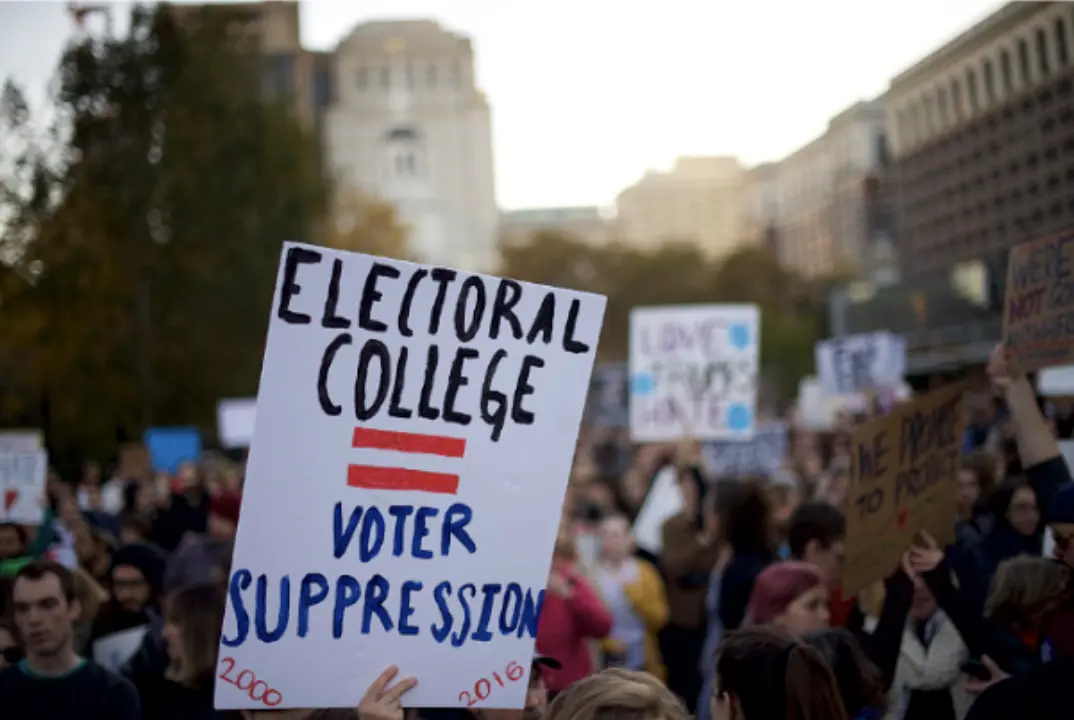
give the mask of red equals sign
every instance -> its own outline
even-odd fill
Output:
[[[348,468],[347,484],[351,487],[401,491],[415,491],[456,495],[459,482],[459,475],[406,468],[350,464]],[[418,454],[460,459],[465,456],[466,440],[462,438],[372,429],[356,427],[353,434],[352,447],[356,449],[386,450],[410,454]]]

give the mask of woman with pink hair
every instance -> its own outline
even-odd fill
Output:
[[[817,566],[802,562],[781,562],[769,566],[757,577],[747,609],[745,625],[770,624],[780,628],[797,637],[829,627],[828,590],[823,576]]]

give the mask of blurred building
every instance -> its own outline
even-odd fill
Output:
[[[820,277],[839,272],[866,273],[873,264],[876,246],[890,241],[894,209],[885,176],[889,164],[886,149],[884,101],[879,99],[857,103],[833,118],[824,134],[783,159],[754,168],[749,174],[745,225],[754,242],[765,244],[775,252],[784,266],[808,277]]]
[[[242,19],[246,30],[259,45],[264,56],[263,90],[268,99],[290,98],[296,115],[308,128],[317,129],[330,99],[330,82],[324,54],[306,51],[301,44],[299,2],[270,0],[265,2],[208,4],[204,5],[172,5],[170,9],[180,23],[194,22],[204,13],[226,12]]]
[[[728,157],[686,157],[678,160],[670,172],[648,172],[638,183],[621,191],[616,200],[616,236],[624,242],[643,248],[654,248],[667,241],[681,241],[695,243],[703,252],[715,258],[733,252],[744,240],[743,210],[747,174],[737,159]]]
[[[562,207],[560,208],[545,208],[525,209],[502,212],[500,216],[500,240],[503,245],[522,245],[528,242],[536,233],[545,231],[563,234],[587,244],[599,246],[609,241],[611,237],[611,229],[609,221],[598,207]]]
[[[855,293],[840,311],[848,333],[889,329],[907,336],[910,371],[924,374],[982,363],[1001,333],[1008,249],[1023,241],[1074,226],[1074,6],[1068,2],[1010,3],[893,79],[887,94],[894,173],[898,194],[898,225],[896,237],[902,279],[898,286]]]
[[[392,203],[408,228],[411,248],[423,261],[485,271],[496,266],[499,220],[494,188],[489,102],[475,84],[473,51],[470,39],[442,28],[434,21],[418,20],[371,22],[357,26],[339,44],[333,56],[334,98],[325,121],[326,158],[344,192],[356,191]]]

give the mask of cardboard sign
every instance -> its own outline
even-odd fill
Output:
[[[847,524],[846,553],[843,575],[843,597],[850,597],[874,582],[883,579],[897,567],[901,554],[910,546],[917,532],[926,530],[943,546],[953,541],[956,516],[956,482],[966,421],[963,402],[966,383],[957,383],[896,407],[887,416],[855,427],[852,436],[849,487],[845,511]]]
[[[11,452],[0,450],[0,521],[32,525],[40,524],[43,516],[42,499],[45,494],[48,465],[47,455],[43,450]]]
[[[1074,360],[1074,232],[1068,232],[1028,242],[1010,249],[1004,312],[1003,342],[1016,351],[1020,370],[1027,372],[1050,366],[1066,364]]]
[[[354,708],[374,679],[391,663],[420,682],[404,699],[408,707],[462,707],[523,708],[539,613],[605,306],[601,296],[304,245],[285,244],[272,307],[222,636],[215,699],[216,708]],[[494,672],[503,685],[485,682]]]
[[[732,478],[753,476],[771,478],[780,470],[788,448],[788,425],[782,422],[769,422],[759,426],[750,440],[735,442],[717,442],[705,443],[702,448],[702,456],[707,473],[712,477]]]
[[[677,440],[688,435],[700,440],[748,439],[754,432],[759,355],[760,312],[755,305],[700,305],[641,308],[633,310],[630,319],[630,430],[634,442],[661,442]]]
[[[901,382],[906,369],[906,344],[904,339],[889,332],[878,332],[831,339],[815,344],[815,359],[821,384],[825,392],[830,395],[842,395],[892,387]]]

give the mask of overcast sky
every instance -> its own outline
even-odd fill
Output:
[[[477,76],[492,103],[498,201],[506,208],[610,203],[619,190],[637,180],[647,168],[667,168],[678,155],[730,154],[750,164],[777,159],[822,133],[829,118],[857,100],[881,94],[891,77],[1004,4],[993,0],[672,0],[628,2],[610,0],[306,0],[302,14],[304,44],[313,49],[331,49],[354,24],[371,19],[430,18],[473,37],[477,56]],[[73,31],[63,2],[0,0],[0,78],[13,76],[41,103],[64,41]],[[114,3],[124,16],[130,4]]]

